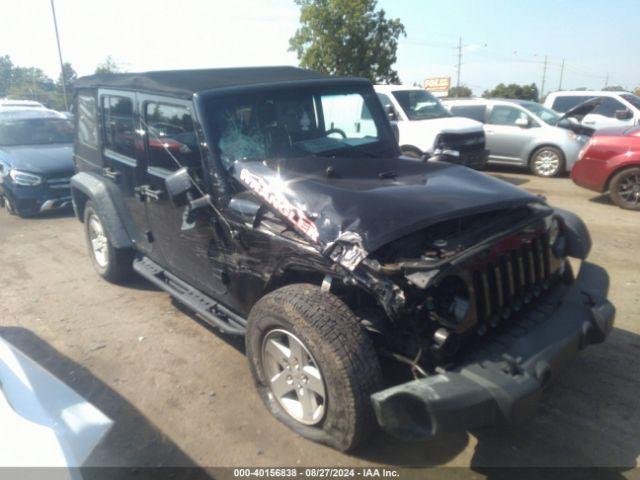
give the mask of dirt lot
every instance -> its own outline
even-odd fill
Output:
[[[617,466],[622,473],[640,462],[640,250],[640,213],[622,211],[604,198],[574,186],[569,179],[541,179],[510,171],[493,173],[534,193],[546,195],[551,204],[575,211],[588,223],[594,244],[590,260],[605,266],[611,277],[610,297],[618,309],[617,326],[606,343],[586,350],[569,371],[548,390],[537,416],[519,428],[492,428],[448,436],[424,443],[404,444],[379,433],[365,447],[348,456],[299,438],[270,416],[255,393],[240,342],[224,338],[174,306],[167,295],[138,278],[126,287],[107,284],[93,272],[86,250],[81,225],[70,213],[23,221],[0,212],[0,335],[13,342],[99,407],[116,422],[114,428],[89,459],[91,465],[319,466],[360,466],[378,464],[425,466],[446,465],[471,466],[480,473],[488,466]]]

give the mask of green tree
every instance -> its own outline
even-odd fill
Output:
[[[398,38],[402,35],[406,35],[405,28],[399,19],[387,19],[384,9],[376,10],[377,0],[294,0],[301,9],[300,18],[301,26],[290,40],[289,50],[296,52],[301,67],[308,68],[328,74],[364,77],[375,83],[399,83],[398,74],[392,67],[397,57]]]
[[[468,87],[464,85],[459,86],[461,87],[452,87],[449,89],[448,96],[451,97],[472,97],[473,95],[472,90]]]
[[[603,87],[603,91],[625,91],[626,89],[619,85],[610,85],[612,86],[607,86]]]
[[[77,79],[77,74],[70,63],[66,62],[63,65],[63,69],[58,78],[56,84],[59,89],[62,89],[63,83],[68,93],[72,90],[73,86],[73,82]]]
[[[500,83],[492,90],[486,90],[482,95],[483,97],[488,98],[496,97],[501,98],[519,99],[537,101],[539,96],[538,88],[535,83],[528,85],[511,84],[507,85]]]
[[[13,63],[8,55],[3,55],[5,56],[0,56],[0,98],[6,96],[8,91],[11,84],[12,77]]]
[[[640,96],[640,86],[638,87],[636,87],[633,92],[636,96]]]
[[[113,73],[118,73],[122,72],[122,70],[115,60],[110,55],[105,58],[103,62],[96,67],[95,72],[96,74]]]

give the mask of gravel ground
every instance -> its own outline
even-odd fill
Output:
[[[102,281],[93,271],[86,252],[81,224],[70,213],[23,220],[0,213],[0,333],[99,407],[115,421],[115,426],[90,457],[89,465],[148,466],[164,465],[243,466],[357,466],[382,465],[405,466],[471,466],[482,476],[484,466],[610,466],[622,473],[638,465],[640,458],[640,240],[640,213],[624,211],[612,205],[606,198],[576,187],[569,179],[541,179],[515,171],[505,170],[491,173],[549,199],[550,203],[576,212],[588,223],[594,244],[590,260],[607,268],[611,278],[610,298],[618,308],[617,325],[606,343],[586,349],[567,373],[548,390],[536,417],[519,427],[489,428],[418,443],[402,443],[380,433],[357,452],[346,455],[299,438],[271,417],[254,391],[241,342],[222,336],[175,306],[167,295],[139,278],[124,286],[115,286]]]

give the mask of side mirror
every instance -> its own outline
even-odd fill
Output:
[[[183,206],[190,202],[187,193],[192,189],[192,180],[186,167],[183,167],[169,175],[165,180],[165,187],[169,198],[174,205],[175,206]]]
[[[386,113],[390,121],[397,121],[398,119],[397,113],[392,105],[389,104],[384,106],[385,113]]]
[[[521,117],[517,119],[516,118],[515,125],[521,128],[528,128],[530,125],[529,120],[526,118]]]
[[[633,113],[628,109],[623,109],[621,110],[617,110],[615,113],[615,118],[619,120],[628,120],[633,118]]]

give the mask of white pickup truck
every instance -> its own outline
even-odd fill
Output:
[[[385,110],[392,121],[396,120],[399,132],[399,144],[404,155],[419,158],[434,158],[477,168],[485,168],[488,153],[485,149],[485,134],[481,123],[467,118],[455,117],[430,93],[422,88],[400,85],[375,85],[375,89]]]

